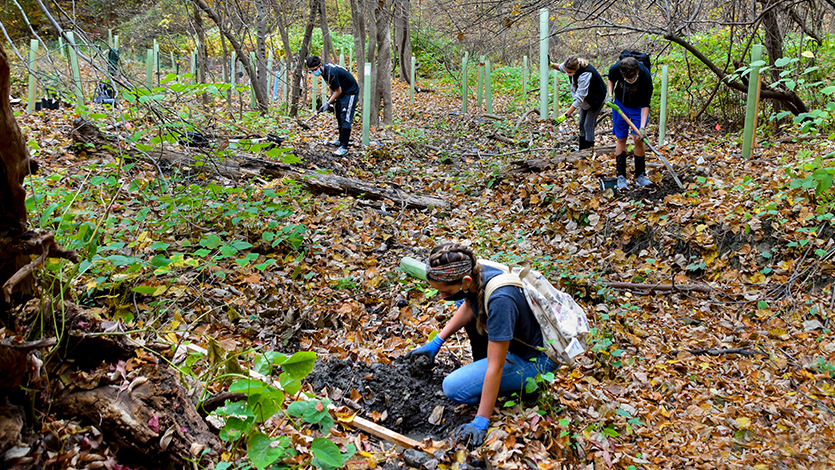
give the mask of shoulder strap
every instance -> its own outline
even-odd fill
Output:
[[[508,286],[514,286],[524,288],[522,281],[517,274],[504,273],[494,277],[489,281],[485,287],[485,304],[489,303],[490,297],[495,290],[501,287]]]

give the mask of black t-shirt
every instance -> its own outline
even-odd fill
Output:
[[[335,91],[341,87],[343,95],[358,94],[359,90],[358,83],[350,72],[342,66],[330,63],[325,63],[322,75],[331,90]]]
[[[538,356],[545,356],[545,353],[535,348],[544,346],[541,329],[527,302],[524,293],[521,288],[514,286],[505,286],[496,289],[490,299],[486,299],[488,313],[487,322],[487,335],[489,341],[510,341],[509,352],[528,360]],[[494,277],[503,273],[498,269],[482,265],[482,281],[484,286]],[[467,295],[467,300],[475,315],[479,316],[477,294]]]
[[[631,108],[649,108],[653,91],[653,85],[650,71],[639,61],[639,74],[637,80],[631,84],[626,82],[620,70],[620,60],[609,69],[608,78],[609,81],[616,84],[614,89],[615,97],[624,105]]]

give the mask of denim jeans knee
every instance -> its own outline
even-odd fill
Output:
[[[487,359],[483,359],[455,370],[443,380],[443,393],[454,403],[470,404],[479,404],[488,364]],[[524,389],[527,379],[555,370],[559,365],[543,355],[532,360],[526,360],[509,352],[504,366],[499,389],[499,393],[517,392],[521,393]]]

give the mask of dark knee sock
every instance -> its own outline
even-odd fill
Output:
[[[624,151],[616,156],[616,171],[618,176],[626,176],[626,163],[627,155],[626,151]]]
[[[341,147],[349,148],[349,144],[351,129],[340,128],[340,136],[339,138]]]
[[[645,156],[641,156],[635,155],[635,176],[636,178],[641,175],[645,174]]]

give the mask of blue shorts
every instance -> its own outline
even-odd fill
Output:
[[[625,139],[629,134],[631,129],[629,125],[620,115],[616,110],[613,110],[613,134],[619,139]],[[633,124],[640,129],[641,119],[641,108],[637,107],[633,108],[624,106],[616,97],[615,104],[619,106],[626,116],[631,120]],[[632,135],[637,135],[633,130]]]

